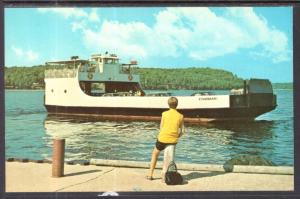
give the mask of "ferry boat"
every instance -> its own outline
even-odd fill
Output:
[[[137,61],[132,61],[127,64],[121,64],[117,55],[113,54],[106,53],[93,55],[87,60],[80,59],[78,56],[72,56],[70,60],[64,61],[47,62],[46,65],[54,65],[52,68],[45,71],[45,95],[44,104],[49,114],[66,114],[71,115],[94,116],[105,119],[122,120],[160,120],[162,112],[168,109],[167,101],[171,93],[165,92],[146,94],[141,87],[139,75],[133,74],[132,67],[137,65]],[[176,96],[179,102],[177,108],[184,116],[186,122],[194,122],[192,123],[229,120],[253,120],[257,117],[276,108],[276,96],[273,92],[272,86],[270,81],[266,79],[251,79],[244,82],[243,89],[235,90],[226,95],[215,95],[211,92],[195,93],[190,96]]]

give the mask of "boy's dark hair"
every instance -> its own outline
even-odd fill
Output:
[[[168,100],[168,104],[170,108],[176,109],[176,108],[178,104],[178,99],[175,97],[170,97]]]

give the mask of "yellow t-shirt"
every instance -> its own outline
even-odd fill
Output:
[[[176,109],[169,109],[169,110],[162,113],[162,124],[159,135],[158,136],[158,141],[162,142],[163,143],[168,143],[173,144],[177,143],[179,136],[179,132],[178,131],[183,121],[183,115],[179,113]]]

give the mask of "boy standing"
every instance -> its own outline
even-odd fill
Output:
[[[179,113],[176,109],[178,104],[178,101],[176,97],[170,97],[168,100],[169,110],[162,113],[162,116],[160,126],[160,130],[156,143],[156,145],[153,150],[152,155],[149,172],[146,179],[153,180],[153,174],[157,161],[157,159],[160,153],[160,151],[164,150],[168,145],[176,145],[178,141],[178,139],[184,132],[184,130],[183,115]],[[164,176],[161,178],[164,179]]]

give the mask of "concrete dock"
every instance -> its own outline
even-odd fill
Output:
[[[56,178],[51,177],[52,164],[46,163],[36,163],[28,162],[24,163],[18,162],[6,162],[6,192],[101,192],[106,192],[110,191],[119,192],[124,191],[128,192],[159,191],[294,191],[294,174],[272,174],[233,172],[215,171],[179,170],[185,181],[183,185],[169,186],[161,182],[161,169],[156,169],[154,175],[154,180],[150,181],[145,178],[148,170],[145,168],[134,168],[117,166],[75,165],[64,165],[64,177]]]

